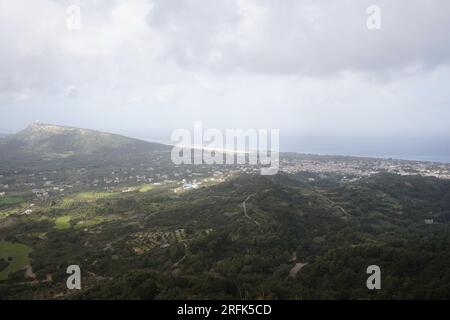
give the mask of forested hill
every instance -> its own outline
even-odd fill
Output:
[[[157,153],[168,153],[172,147],[163,144],[148,142],[119,135],[84,129],[37,123],[33,123],[20,132],[0,138],[0,157],[3,167],[7,165],[32,169],[36,166],[43,169],[47,165],[58,167],[76,166],[80,167],[103,162],[113,162],[127,164],[123,161],[143,160],[150,159],[149,155]]]

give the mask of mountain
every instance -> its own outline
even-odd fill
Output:
[[[109,158],[123,157],[125,155],[131,155],[134,157],[144,156],[150,152],[170,151],[170,146],[161,144],[148,142],[119,135],[91,130],[40,123],[33,123],[23,130],[15,134],[9,135],[0,139],[0,159],[5,160],[11,160],[42,159],[49,160],[73,158],[82,158],[91,159],[99,156]]]

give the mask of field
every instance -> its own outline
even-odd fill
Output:
[[[75,228],[86,228],[91,227],[98,224],[102,222],[102,219],[100,218],[94,218],[96,219],[92,219],[80,221],[75,225]]]
[[[105,198],[112,197],[118,195],[118,193],[104,192],[82,192],[73,197],[77,200],[84,201],[91,201]]]
[[[22,203],[25,199],[21,196],[8,196],[4,197],[0,197],[0,206],[8,205],[12,205]]]
[[[153,185],[149,184],[145,184],[143,185],[139,188],[139,192],[147,192],[151,191],[154,187]]]
[[[55,228],[59,230],[68,229],[71,227],[70,222],[70,216],[60,216],[62,217],[58,217],[55,221]]]
[[[3,269],[0,273],[0,280],[4,280],[8,278],[9,274],[17,271],[22,269],[30,263],[29,255],[32,250],[31,248],[25,245],[17,243],[13,243],[8,241],[2,241],[0,244],[0,259],[4,260],[8,263],[7,267]]]
[[[82,202],[90,203],[99,200],[112,197],[119,195],[119,193],[109,192],[94,192],[91,191],[87,192],[83,192],[67,196],[61,201],[59,205],[62,209],[66,209],[76,205]]]

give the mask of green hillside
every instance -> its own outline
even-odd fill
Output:
[[[0,287],[0,295],[15,297],[47,297],[52,292],[62,292],[69,298],[160,298],[217,299],[221,298],[330,299],[359,299],[450,298],[449,250],[450,236],[448,224],[449,203],[425,196],[431,192],[445,199],[449,194],[448,182],[432,178],[402,177],[395,175],[379,175],[337,187],[317,187],[307,181],[280,174],[272,177],[241,175],[218,184],[179,194],[167,193],[167,187],[157,186],[146,192],[133,192],[93,198],[74,196],[70,206],[58,202],[48,207],[42,207],[40,215],[51,220],[28,220],[27,226],[17,223],[4,230],[4,238],[19,241],[32,247],[33,270],[41,280],[52,274],[53,282],[34,285],[32,290],[26,286],[15,286],[13,279]],[[54,268],[83,260],[82,267],[87,275],[82,292],[68,292],[63,288],[64,270]],[[379,265],[383,273],[383,290],[375,292],[367,290],[365,268],[373,263]],[[433,212],[434,224],[427,225],[414,206],[415,202]],[[25,234],[25,229],[45,233],[45,238],[36,239]],[[63,228],[54,228],[61,220],[70,217],[70,222]],[[423,191],[415,194],[414,186]]]
[[[93,156],[97,155],[112,156],[125,153],[137,155],[141,155],[146,152],[160,151],[169,150],[169,146],[156,143],[152,143],[126,137],[119,135],[84,129],[68,127],[39,123],[33,123],[23,130],[16,134],[10,135],[0,139],[0,154],[2,158],[24,157],[50,159],[61,159],[86,156]]]

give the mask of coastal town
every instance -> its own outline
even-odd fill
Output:
[[[0,177],[0,199],[14,201],[16,197],[18,202],[23,197],[30,199],[29,205],[16,214],[30,215],[36,202],[44,202],[53,199],[62,199],[68,194],[89,190],[93,191],[126,193],[161,188],[168,192],[177,194],[222,182],[231,177],[238,174],[245,174],[256,175],[260,173],[260,167],[246,164],[236,165],[177,165],[169,164],[161,158],[152,159],[152,166],[148,166],[144,163],[128,168],[86,168],[59,170],[45,170],[34,172],[16,170],[1,172]],[[301,173],[315,174],[308,179],[312,181],[332,175],[343,183],[353,181],[380,173],[390,173],[404,176],[409,175],[416,175],[446,179],[450,179],[450,164],[441,163],[388,159],[336,156],[326,156],[289,153],[280,155],[280,174],[295,175]]]
[[[386,172],[401,175],[413,175],[428,176],[443,179],[450,179],[450,164],[446,163],[426,162],[392,159],[368,158],[337,156],[328,156],[300,155],[290,154],[289,158],[282,158],[280,162],[281,171],[288,174],[293,174],[301,172],[310,172],[318,174],[328,174],[333,173],[345,176],[344,180],[347,179],[356,179]]]

